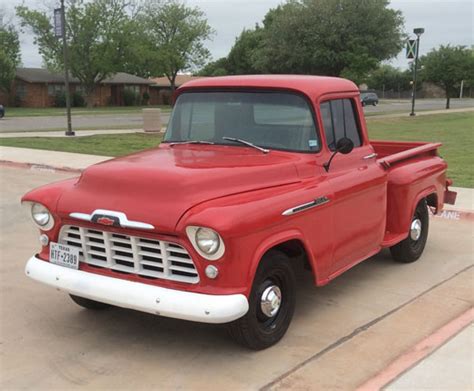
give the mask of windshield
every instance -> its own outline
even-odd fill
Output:
[[[190,92],[181,94],[177,100],[165,136],[165,142],[200,141],[207,141],[220,144],[240,146],[234,142],[222,138],[226,137],[241,139],[264,148],[308,152],[319,150],[319,143],[312,113],[306,100],[299,95],[283,92],[229,92]]]

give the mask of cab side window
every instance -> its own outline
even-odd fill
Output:
[[[362,144],[360,133],[352,99],[335,99],[337,100],[326,101],[320,105],[320,109],[325,132],[327,145],[330,150],[334,152],[338,140],[344,137],[351,139],[354,143],[354,147],[360,147]]]

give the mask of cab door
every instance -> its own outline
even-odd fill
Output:
[[[343,137],[350,138],[354,144],[354,148],[352,152],[346,155],[336,154],[326,175],[333,193],[332,207],[334,219],[333,230],[333,260],[331,269],[333,274],[344,270],[378,251],[384,236],[386,213],[386,174],[376,161],[376,155],[365,134],[362,129],[357,113],[355,98],[325,100],[320,106],[321,117],[324,129],[325,140],[328,151],[328,156],[334,152],[338,140]]]

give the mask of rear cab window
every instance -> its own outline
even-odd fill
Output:
[[[344,137],[348,138],[352,140],[355,148],[360,147],[362,143],[361,133],[357,117],[355,106],[353,99],[334,99],[321,103],[320,108],[321,116],[323,124],[327,147],[332,151],[335,151],[337,142],[340,139]]]

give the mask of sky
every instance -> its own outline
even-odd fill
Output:
[[[442,44],[463,45],[470,46],[474,44],[473,28],[474,16],[474,0],[392,0],[390,7],[402,11],[405,19],[405,31],[413,36],[413,27],[425,27],[425,33],[421,36],[420,50],[421,55]],[[275,7],[284,1],[281,0],[186,0],[187,5],[197,6],[203,10],[207,17],[209,25],[217,32],[207,44],[214,60],[227,55],[236,38],[244,28],[251,28],[261,21],[269,9]],[[30,34],[25,33],[21,35],[22,63],[26,67],[41,67],[42,60]],[[0,8],[10,16],[14,15],[14,7],[23,3],[32,8],[44,8],[45,4],[49,4],[54,8],[55,0],[0,0]],[[399,56],[387,62],[394,66],[404,69],[408,68],[408,62],[403,51]]]

